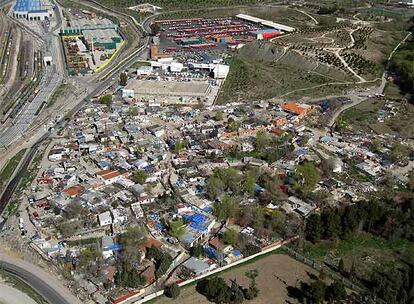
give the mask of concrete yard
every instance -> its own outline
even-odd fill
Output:
[[[166,96],[172,97],[181,96],[191,98],[206,98],[211,90],[211,86],[207,82],[201,81],[181,82],[177,81],[151,80],[132,80],[124,89],[130,89],[134,90],[135,96],[138,97],[145,97]]]

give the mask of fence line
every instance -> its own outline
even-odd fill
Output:
[[[287,253],[297,260],[313,268],[318,271],[325,270],[331,278],[344,284],[344,286],[357,292],[363,294],[370,294],[370,291],[365,288],[358,285],[354,283],[350,280],[335,272],[328,267],[321,264],[315,261],[300,254],[291,248],[286,247]],[[386,302],[380,299],[376,299],[377,302],[381,304],[387,304]]]

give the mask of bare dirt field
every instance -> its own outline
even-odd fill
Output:
[[[257,280],[257,284],[260,291],[258,298],[248,302],[251,304],[265,304],[270,303],[274,304],[283,303],[296,303],[296,300],[289,297],[286,287],[290,286],[294,286],[301,281],[310,281],[308,272],[315,274],[315,271],[306,265],[301,263],[286,255],[277,254],[273,254],[252,263],[233,268],[219,275],[228,280],[236,278],[237,282],[246,288],[249,284],[250,280],[245,277],[245,272],[252,269],[257,269],[259,273]],[[167,298],[163,296],[156,300],[156,304],[162,304],[166,303],[175,304],[205,304],[210,303],[205,297],[196,292],[195,285],[182,288],[180,295],[177,299],[173,300]]]

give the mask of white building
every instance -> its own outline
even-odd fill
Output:
[[[229,72],[230,67],[228,65],[218,64],[214,67],[213,72],[213,74],[215,79],[222,79],[226,78]]]
[[[137,74],[138,76],[142,76],[143,75],[148,76],[152,74],[153,70],[152,66],[142,66],[137,69]]]
[[[99,223],[101,227],[105,226],[110,225],[112,224],[112,220],[111,213],[110,214],[109,210],[98,215],[98,217]]]
[[[118,207],[120,208],[113,209],[112,212],[113,220],[113,224],[123,224],[127,222],[128,218],[128,214],[127,209],[126,209],[122,207]]]

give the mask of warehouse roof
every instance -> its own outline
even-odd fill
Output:
[[[114,37],[120,37],[119,34],[113,29],[111,28],[109,29],[83,30],[83,35],[88,39],[93,38],[94,42],[103,43],[112,42]]]
[[[280,24],[270,21],[262,19],[248,15],[244,14],[239,14],[235,16],[237,17],[237,18],[252,22],[256,23],[261,24],[268,27],[282,30],[283,31],[291,32],[295,30],[295,28]]]
[[[42,5],[41,0],[17,0],[15,5],[13,9],[16,12],[21,12],[38,11],[42,10]]]

